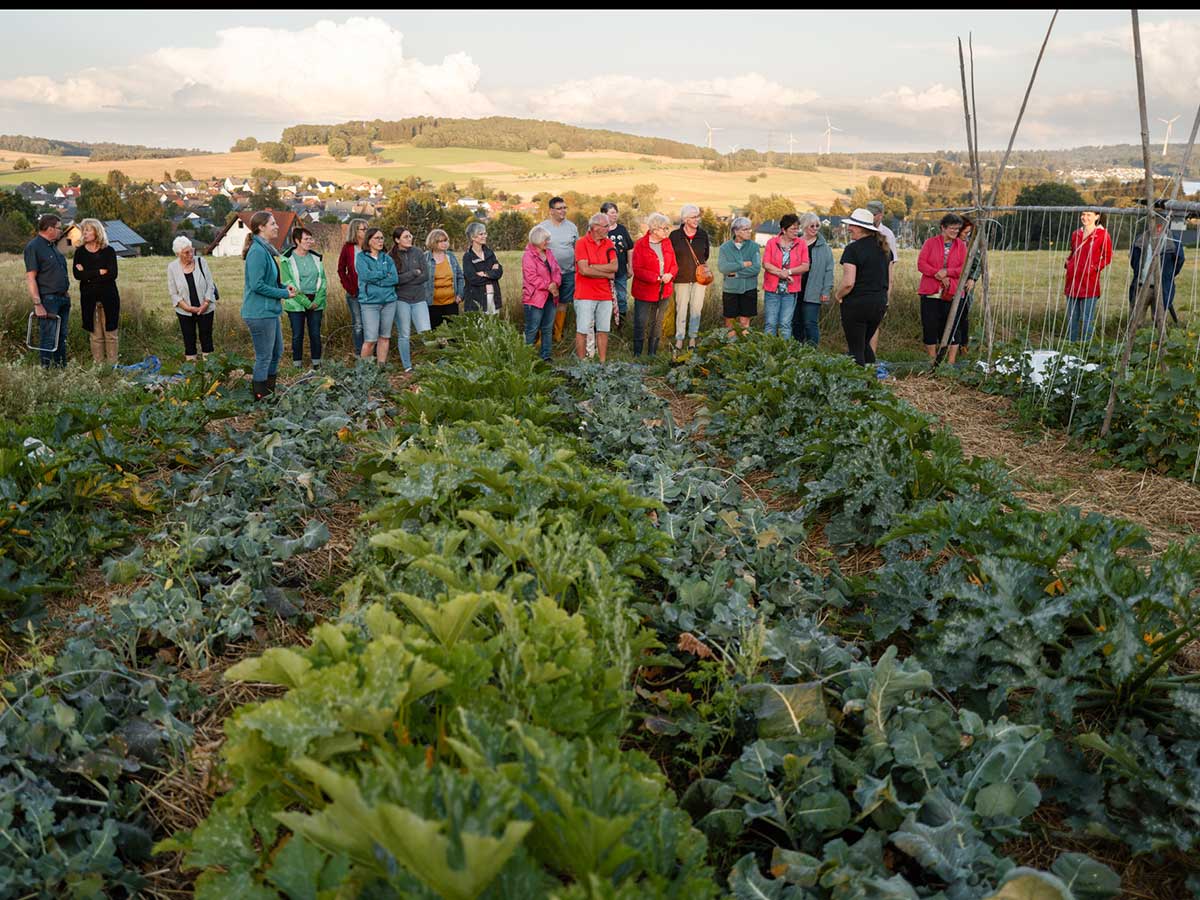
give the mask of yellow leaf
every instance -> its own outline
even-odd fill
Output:
[[[211,395],[216,392],[219,388],[221,383],[220,380],[216,380],[205,393],[206,397]]]
[[[719,513],[719,518],[721,518],[730,529],[739,529],[741,525],[738,514],[735,510],[726,509]]]
[[[181,453],[175,454],[174,460],[181,465],[186,466],[190,466],[191,464],[190,460]]]
[[[1049,584],[1045,588],[1045,592],[1051,596],[1065,593],[1065,585],[1060,577]]]
[[[781,540],[779,533],[773,529],[768,529],[759,533],[757,537],[757,545],[759,549],[764,548],[778,544]]]
[[[164,585],[164,590],[170,590],[173,586],[174,583],[173,578],[168,578]]]

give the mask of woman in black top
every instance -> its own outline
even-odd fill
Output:
[[[463,311],[483,311],[489,313],[498,313],[501,308],[500,279],[503,274],[503,269],[494,252],[486,242],[487,237],[486,226],[479,222],[474,222],[467,226],[466,233],[469,245],[463,256],[463,272],[465,283],[463,298]]]
[[[844,222],[848,227],[852,243],[845,248],[841,261],[843,268],[843,279],[836,293],[840,305],[842,322],[850,355],[861,365],[875,364],[875,355],[870,346],[870,340],[882,320],[887,306],[891,252],[886,239],[874,224],[874,215],[869,211],[860,207]]]
[[[81,318],[84,329],[90,333],[90,347],[94,362],[116,364],[118,360],[118,335],[120,300],[116,284],[118,265],[116,253],[109,245],[103,224],[95,219],[84,219],[80,225],[83,242],[74,253],[72,269],[80,285]]]

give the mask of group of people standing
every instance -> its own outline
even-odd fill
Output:
[[[610,332],[631,318],[633,356],[658,353],[660,339],[673,333],[675,350],[696,346],[707,286],[713,282],[713,243],[694,204],[682,207],[677,227],[661,212],[648,215],[643,236],[634,240],[611,200],[602,205],[581,237],[562,197],[549,202],[549,217],[530,231],[521,264],[525,339],[547,359],[563,332],[568,306],[574,310],[575,353],[606,359]],[[875,200],[843,220],[851,239],[841,254],[842,278],[834,290],[834,255],[815,213],[783,215],[777,232],[760,247],[745,216],[731,222],[731,237],[716,249],[716,269],[723,275],[722,314],[729,334],[744,332],[758,313],[760,276],[765,332],[817,345],[822,306],[837,302],[849,354],[861,365],[875,364],[878,333],[891,297],[898,254],[895,237],[882,222],[884,207]],[[464,311],[495,315],[503,309],[501,284],[504,268],[487,242],[487,225],[476,221],[466,228],[467,249],[460,258],[450,251],[450,236],[439,227],[430,231],[420,249],[408,227],[393,228],[390,247],[382,230],[352,219],[336,267],[349,309],[356,357],[386,363],[394,330],[404,371],[412,369],[411,338]],[[294,228],[288,251],[277,251],[279,227],[270,211],[253,214],[243,253],[245,264],[241,312],[255,351],[253,386],[257,398],[273,392],[283,351],[282,314],[289,318],[293,363],[302,366],[306,336],[313,367],[322,364],[322,324],[327,302],[327,276],[311,230]],[[70,272],[80,284],[81,316],[95,362],[117,363],[120,314],[117,258],[101,222],[87,218],[80,223],[82,241],[69,265],[57,246],[63,230],[57,215],[41,217],[37,235],[25,248],[27,283],[40,322],[41,364],[65,366]],[[950,212],[940,220],[939,233],[924,242],[917,259],[923,344],[932,359],[949,327],[949,362],[968,344],[968,315],[982,264],[977,253],[966,271],[975,224]],[[180,235],[172,245],[177,258],[167,266],[167,292],[179,323],[187,361],[213,351],[213,322],[220,294],[211,272],[188,238]],[[1064,265],[1068,340],[1091,340],[1103,271],[1112,261],[1112,241],[1095,211],[1084,211]],[[1183,267],[1183,249],[1177,238],[1163,239],[1161,221],[1155,238],[1163,242],[1160,300],[1173,317],[1174,277]],[[1142,239],[1131,249],[1131,304],[1144,273]],[[948,320],[961,281],[961,297],[954,323]]]

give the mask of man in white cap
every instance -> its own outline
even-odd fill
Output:
[[[875,224],[879,232],[885,236],[892,253],[892,262],[889,274],[888,301],[890,302],[894,280],[894,267],[898,257],[898,246],[896,237],[893,231],[882,223],[885,209],[884,204],[877,200],[868,201],[867,208],[873,215]],[[878,346],[879,331],[877,329],[870,341],[873,354],[877,352]],[[877,374],[881,377],[885,377],[889,374],[884,364],[880,363],[877,366]]]

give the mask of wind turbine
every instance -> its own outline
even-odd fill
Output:
[[[831,137],[833,132],[842,132],[843,130],[832,125],[831,120],[827,114],[827,128],[823,134],[826,143],[825,148],[825,154],[829,155],[831,151]]]
[[[705,119],[704,123],[707,129],[707,148],[712,149],[713,147],[713,136],[714,132],[724,130],[724,128],[711,126]]]
[[[796,143],[798,143],[797,139],[789,132],[788,137],[789,155],[792,155],[794,152],[794,147]]]
[[[1165,157],[1167,153],[1170,135],[1173,124],[1180,116],[1178,115],[1168,120],[1161,118],[1157,119],[1167,125],[1162,155]]]

